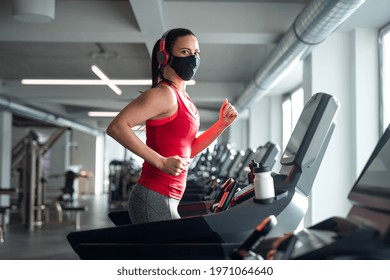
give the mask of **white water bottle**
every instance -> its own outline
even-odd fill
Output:
[[[254,168],[254,181],[253,181],[255,192],[255,198],[258,199],[270,199],[275,197],[275,194],[273,178],[271,175],[271,172],[270,167],[266,166],[261,166]]]

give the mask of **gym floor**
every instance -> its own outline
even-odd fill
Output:
[[[78,260],[79,258],[75,252],[71,248],[66,238],[68,233],[76,230],[74,222],[74,214],[68,213],[65,218],[63,223],[52,222],[44,223],[42,227],[31,230],[26,229],[22,224],[11,217],[11,222],[7,226],[4,238],[4,243],[0,243],[0,260]],[[80,230],[84,230],[98,228],[114,226],[107,216],[109,210],[108,195],[89,195],[80,197],[77,202],[81,205],[87,205],[88,211],[80,213]]]

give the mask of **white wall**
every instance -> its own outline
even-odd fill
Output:
[[[282,145],[282,96],[266,96],[256,102],[250,110],[249,121],[249,147],[253,149],[257,149],[261,145],[263,145],[270,140],[273,144],[277,144],[281,149]],[[280,166],[276,164],[273,170],[278,171]],[[280,157],[280,154],[277,156]]]
[[[121,161],[125,160],[125,148],[122,146],[111,137],[105,134],[105,138],[104,163],[104,177],[103,186],[104,192],[108,192],[109,191],[108,186],[109,188],[109,177],[108,177],[110,172],[109,167],[111,161],[116,160]]]
[[[105,169],[104,163],[105,151],[105,134],[101,134],[96,137],[95,142],[95,155],[96,155],[95,159],[94,182],[94,190],[96,194],[101,194],[106,192],[106,189],[104,189]]]
[[[255,150],[261,145],[265,144],[268,141],[270,141],[271,135],[271,107],[270,109],[271,97],[264,97],[257,102],[252,105],[249,112],[249,147]]]
[[[75,167],[74,171],[78,172],[82,170],[86,171],[91,172],[95,175],[96,159],[96,136],[91,135],[87,134],[74,130],[73,135],[70,139],[70,155],[69,164],[65,169],[74,169],[71,167]],[[86,184],[94,184],[95,180],[87,182],[82,182]],[[100,190],[100,186],[95,187],[95,191],[101,192]],[[78,185],[75,186],[77,192]],[[76,184],[79,182],[76,180]],[[88,180],[86,179],[80,179],[83,180]],[[88,191],[92,191],[91,189]]]
[[[239,116],[235,121],[229,128],[229,138],[231,143],[234,143],[236,149],[245,151],[248,146],[248,140],[249,142],[248,135],[249,137],[248,127],[249,123],[248,116],[248,112],[242,112],[244,113],[239,113]]]
[[[274,96],[270,97],[270,105],[271,109],[270,114],[271,122],[270,137],[270,141],[278,145],[280,149],[282,149],[283,135],[282,122],[283,118],[282,109],[282,97],[283,96],[279,95],[278,96]],[[279,156],[280,158],[281,154],[280,152]]]
[[[336,117],[337,124],[312,189],[309,216],[305,220],[305,226],[317,223],[332,216],[340,216],[345,217],[350,209],[351,205],[347,197],[363,165],[367,159],[378,139],[378,109],[376,105],[379,97],[377,75],[377,39],[375,30],[358,30],[351,33],[335,33],[323,43],[315,48],[310,57],[304,63],[304,81],[305,98],[309,93],[324,92],[334,95],[340,102],[341,106]]]
[[[278,95],[276,96],[266,96],[257,101],[249,111],[249,148],[256,150],[260,146],[270,141],[274,144],[278,145],[281,150],[282,146],[282,97]],[[273,171],[277,172],[281,169],[278,160],[273,168]],[[282,151],[277,155],[277,159],[279,159]]]

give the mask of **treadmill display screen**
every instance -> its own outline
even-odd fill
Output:
[[[304,167],[313,163],[317,157],[326,136],[332,123],[339,106],[338,101],[330,95],[323,93],[317,93],[311,97],[305,106],[294,129],[286,148],[285,149],[280,162],[284,165],[290,165],[294,163]]]
[[[289,164],[293,162],[304,137],[306,133],[308,126],[313,115],[308,116],[308,112],[310,111],[313,113],[315,112],[312,110],[307,110],[305,116],[303,113],[301,116],[294,129],[287,146],[282,156],[282,163]]]
[[[257,149],[254,156],[254,161],[259,163],[262,162],[267,151],[267,148],[265,147],[261,147]]]
[[[367,163],[349,195],[349,199],[353,202],[368,207],[385,211],[390,211],[390,133],[390,126],[389,126],[379,141],[374,151],[370,157]]]

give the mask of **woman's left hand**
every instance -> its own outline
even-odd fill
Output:
[[[235,108],[228,100],[226,98],[220,109],[220,121],[227,127],[232,123],[233,123],[236,118],[238,117],[238,113]]]

